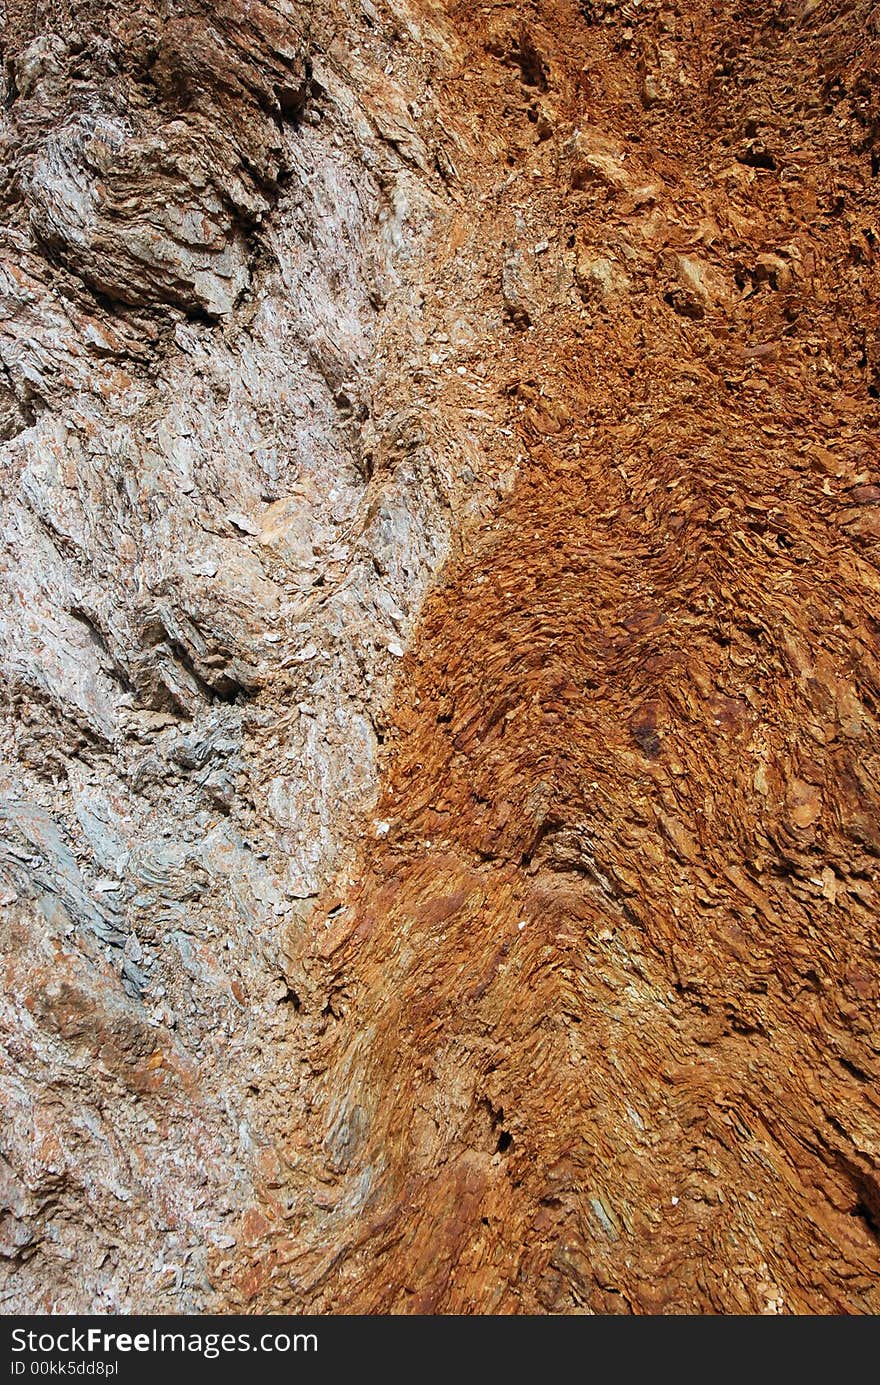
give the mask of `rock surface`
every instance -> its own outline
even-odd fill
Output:
[[[880,1114],[877,1103],[880,566],[877,19],[870,6],[567,3],[471,8],[442,3],[347,4],[97,5],[9,6],[6,41],[0,383],[4,716],[0,766],[3,1101],[0,1230],[4,1311],[640,1312],[873,1313],[880,1309]]]

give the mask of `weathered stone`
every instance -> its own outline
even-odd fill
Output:
[[[55,4],[51,12],[12,0],[4,34],[0,264],[0,661],[5,699],[0,735],[0,1248],[3,1310],[44,1312],[875,1313],[880,1303],[876,1006],[878,821],[877,495],[876,68],[867,1],[785,18],[699,1],[683,19],[666,5],[542,4],[530,10],[336,3]]]

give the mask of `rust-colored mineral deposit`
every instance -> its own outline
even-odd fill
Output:
[[[868,1],[452,3],[244,4],[127,7],[87,4],[9,8],[0,330],[6,707],[0,766],[4,1119],[0,1181],[4,1311],[428,1314],[872,1314],[880,1310],[880,733],[880,243],[880,18]]]

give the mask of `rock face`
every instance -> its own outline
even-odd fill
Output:
[[[566,4],[471,9],[442,4],[216,5],[12,5],[7,16],[0,354],[4,720],[0,765],[3,1094],[0,1232],[4,1311],[655,1312],[874,1313],[880,1306],[880,1112],[876,1101],[880,736],[877,191],[877,20],[870,7]]]
[[[371,806],[389,682],[427,585],[450,544],[452,479],[469,460],[475,504],[499,465],[428,406],[439,387],[428,373],[427,238],[445,195],[426,114],[422,139],[389,72],[390,43],[354,11],[232,6],[83,8],[47,16],[23,6],[9,18],[5,129],[8,220],[2,266],[3,545],[2,654],[7,703],[0,782],[4,969],[4,1244],[7,1307],[104,1310],[200,1308],[218,1300],[209,1257],[259,1224],[268,1190],[288,1188],[276,1124],[286,1133],[300,1070],[287,1042],[298,1027],[284,960]]]

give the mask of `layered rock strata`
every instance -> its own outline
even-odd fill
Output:
[[[880,1254],[877,1101],[878,622],[876,18],[869,7],[628,5],[249,7],[229,5],[10,11],[6,51],[3,372],[6,720],[0,798],[3,821],[5,1307],[47,1311],[606,1312],[876,1312]]]

